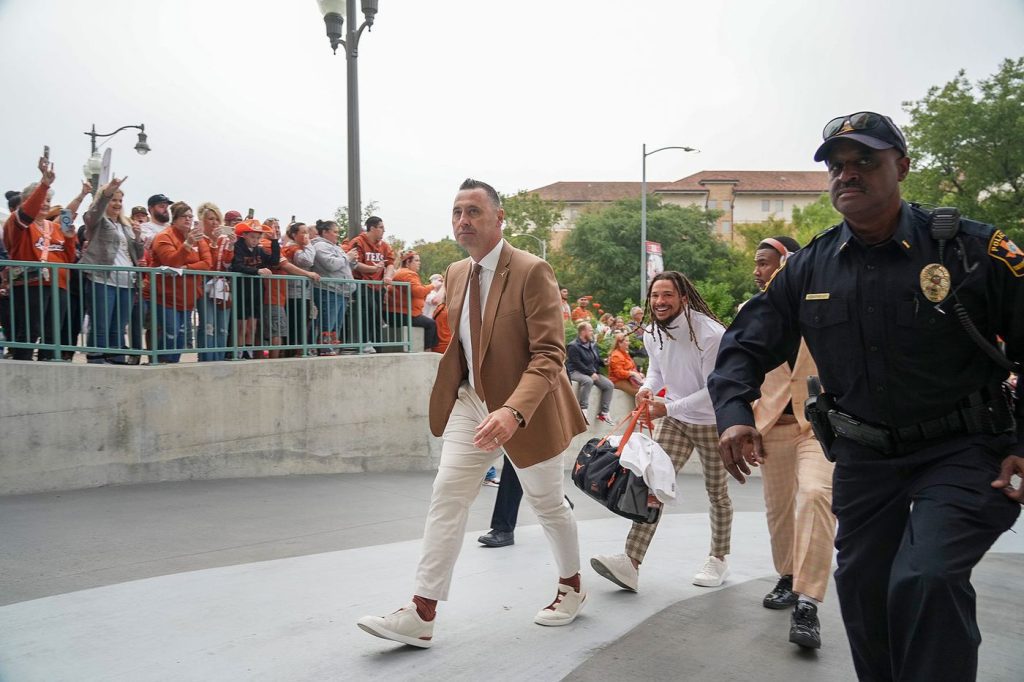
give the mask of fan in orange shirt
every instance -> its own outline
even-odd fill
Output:
[[[401,287],[393,286],[389,288],[388,304],[390,323],[399,329],[406,324],[407,316],[411,316],[411,326],[424,328],[424,348],[428,350],[436,346],[438,340],[436,323],[432,318],[422,314],[426,295],[434,290],[432,286],[423,285],[419,276],[421,261],[420,256],[414,251],[409,250],[402,254],[400,261],[401,267],[393,276],[393,282],[406,282],[410,287]],[[411,311],[407,303],[409,298],[411,298]]]
[[[613,335],[613,346],[608,358],[608,377],[616,388],[625,392],[632,396],[636,395],[644,379],[644,375],[639,372],[635,363],[629,354],[629,334],[618,332]]]

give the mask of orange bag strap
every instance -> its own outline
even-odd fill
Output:
[[[652,431],[649,408],[649,403],[644,403],[637,407],[616,425],[611,432],[604,437],[598,444],[598,448],[605,443],[610,436],[615,435],[624,424],[628,423],[621,438],[616,452],[616,456],[620,456],[626,443],[637,428],[638,422],[641,433],[645,426],[650,431]]]

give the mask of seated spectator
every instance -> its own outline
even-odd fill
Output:
[[[235,279],[235,307],[238,330],[239,345],[255,347],[257,322],[263,311],[263,287],[259,277],[272,275],[270,268],[280,262],[280,252],[279,235],[272,235],[270,253],[265,253],[260,244],[264,229],[255,219],[239,222],[235,227],[236,241],[230,270],[245,275]],[[242,359],[253,359],[253,350],[242,352]]]
[[[407,251],[400,257],[400,269],[394,274],[392,282],[408,282],[409,287],[392,286],[389,288],[388,305],[390,324],[400,327],[404,327],[406,315],[411,315],[412,326],[424,328],[424,348],[429,350],[437,344],[436,322],[431,318],[423,314],[424,303],[427,294],[432,292],[434,288],[422,284],[419,276],[420,256],[414,251]],[[411,311],[408,305],[411,297]]]
[[[433,313],[433,318],[437,327],[438,343],[431,350],[435,352],[443,354],[447,349],[452,339],[452,333],[448,319],[448,312],[446,302],[446,287],[443,286],[437,293],[437,298],[438,302]]]
[[[295,270],[285,270],[291,274],[303,275],[310,281],[290,279],[287,283],[287,301],[288,337],[291,343],[305,345],[312,342],[313,337],[310,324],[313,305],[311,296],[312,288],[310,282],[320,282],[320,275],[312,271],[316,255],[307,225],[300,222],[293,222],[287,230],[288,243],[282,247],[282,258],[287,260]],[[300,355],[300,350],[282,351],[282,357],[295,357]]]
[[[609,313],[603,313],[600,317],[595,329],[597,342],[601,342],[607,334],[611,332],[613,321],[614,323],[614,317]]]
[[[438,295],[444,284],[444,280],[443,275],[435,273],[431,275],[429,279],[431,290],[426,296],[424,302],[423,315],[432,318],[434,310],[438,302]]]
[[[45,218],[51,208],[52,194],[51,186],[55,179],[53,165],[45,158],[41,157],[38,165],[41,175],[40,181],[27,186],[21,194],[22,201],[6,220],[3,233],[3,242],[11,260],[45,263],[74,263],[77,247],[77,235],[70,221],[61,221],[59,225]],[[54,298],[48,292],[51,276],[56,276],[59,289],[65,293],[68,285],[68,270],[41,267],[23,268],[18,267],[9,272],[11,304],[11,342],[57,344],[61,329],[53,326],[53,306],[59,306],[58,319],[64,318],[67,295]],[[12,359],[31,360],[33,355],[32,348],[11,348]],[[38,360],[57,359],[53,350],[40,350]]]
[[[200,348],[225,348],[229,341],[231,297],[231,288],[229,279],[225,277],[210,277],[205,280],[203,293],[197,304],[199,329],[196,335],[196,345]],[[205,241],[210,251],[212,260],[210,269],[217,272],[227,271],[233,259],[234,239],[233,231],[224,226],[219,207],[210,202],[204,202],[196,210]],[[226,350],[200,352],[197,359],[201,362],[225,360]]]
[[[144,244],[140,222],[130,222],[123,213],[123,191],[119,188],[124,179],[113,178],[96,196],[90,209],[84,215],[85,231],[84,240],[86,244],[79,263],[113,266],[127,269],[118,271],[89,271],[85,273],[89,286],[85,293],[89,305],[90,329],[86,345],[113,351],[126,348],[125,331],[131,320],[132,298],[137,275],[129,269],[140,265]],[[121,364],[125,362],[123,353],[101,351],[87,354],[87,362]]]
[[[616,388],[625,392],[632,396],[636,395],[644,379],[644,375],[639,372],[635,363],[629,354],[629,335],[617,331],[613,337],[613,346],[608,358],[608,378]]]
[[[153,274],[155,298],[151,303],[157,307],[157,350],[185,350],[192,311],[203,290],[203,276],[165,271]],[[189,205],[179,201],[170,206],[171,225],[153,237],[150,255],[152,267],[207,271],[211,269],[212,257],[201,227],[193,223],[193,211]],[[158,363],[177,363],[180,359],[180,352],[157,356]],[[150,296],[150,287],[146,287],[143,295]]]
[[[601,399],[598,420],[608,423],[612,423],[609,413],[614,387],[607,377],[600,375],[599,370],[604,364],[600,357],[594,338],[593,326],[588,322],[580,322],[577,327],[577,338],[567,345],[567,369],[572,381],[578,382],[577,397],[581,408],[586,416],[591,389],[595,385],[601,390]]]
[[[321,281],[313,288],[314,300],[318,310],[317,322],[315,329],[318,343],[325,345],[335,346],[341,343],[345,314],[346,300],[355,289],[351,265],[350,254],[345,252],[338,244],[339,229],[336,222],[317,220],[316,227],[318,236],[311,241],[315,252],[313,271],[321,276]],[[321,355],[336,355],[334,348],[325,348],[320,351]]]

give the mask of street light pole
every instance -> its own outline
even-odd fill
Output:
[[[107,134],[100,134],[96,132],[95,123],[91,125],[91,130],[83,133],[90,137],[91,149],[89,158],[83,169],[84,173],[91,180],[94,195],[99,189],[98,185],[101,168],[101,161],[98,152],[97,138],[109,138],[126,129],[138,129],[139,131],[137,143],[134,148],[140,155],[144,155],[151,151],[146,133],[144,124],[123,126]]]
[[[533,239],[539,243],[541,250],[541,254],[542,260],[546,260],[546,241],[540,238],[535,235],[527,233],[514,233],[509,235],[511,237],[528,237]]]
[[[366,21],[357,26],[355,0],[317,0],[324,18],[328,37],[335,54],[339,44],[345,48],[347,71],[347,136],[348,158],[348,223],[347,236],[352,239],[361,232],[361,195],[359,139],[358,73],[357,61],[359,40],[364,29],[372,27],[378,8],[378,0],[361,0],[361,9]],[[342,40],[344,20],[349,24]]]
[[[683,146],[667,146],[647,152],[645,142],[642,146],[642,180],[641,227],[640,250],[641,255],[640,266],[640,303],[642,304],[647,292],[647,255],[646,251],[647,231],[647,198],[646,175],[646,157],[668,149],[677,149],[686,152],[700,152],[697,149]]]

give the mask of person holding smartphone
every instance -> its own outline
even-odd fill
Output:
[[[117,271],[88,271],[85,275],[89,283],[85,292],[90,314],[90,327],[86,345],[113,351],[125,348],[125,329],[130,321],[132,306],[132,294],[137,275],[129,268],[141,265],[143,250],[143,239],[140,221],[130,222],[123,212],[124,193],[120,188],[125,179],[114,178],[99,192],[90,208],[84,215],[86,246],[79,263],[114,266],[126,269]],[[124,364],[124,356],[113,352],[98,351],[86,354],[88,362]]]

